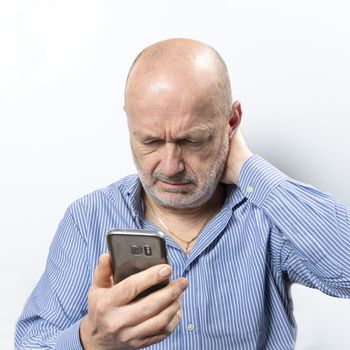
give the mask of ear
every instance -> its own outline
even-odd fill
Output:
[[[241,122],[242,112],[241,105],[240,101],[235,101],[232,106],[232,108],[228,122],[229,124],[229,136],[232,137],[234,133],[235,133]]]

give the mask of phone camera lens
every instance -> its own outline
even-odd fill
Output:
[[[151,256],[152,254],[151,246],[148,245],[147,244],[144,248],[145,255],[147,256]]]
[[[138,245],[132,245],[130,248],[132,254],[135,255],[141,255],[142,253],[142,247]]]

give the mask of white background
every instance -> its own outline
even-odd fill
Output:
[[[128,144],[126,121],[123,111],[123,88],[129,65],[140,50],[153,42],[170,37],[191,37],[211,44],[222,54],[229,68],[235,97],[242,101],[244,112],[243,130],[253,151],[263,156],[291,176],[329,192],[350,207],[349,161],[350,73],[350,26],[348,1],[316,1],[306,0],[282,1],[262,0],[214,1],[170,1],[64,0],[20,1],[0,0],[0,133],[1,171],[0,222],[1,276],[0,349],[12,349],[14,326],[27,298],[43,271],[49,246],[59,221],[69,203],[86,193],[110,183],[134,171]],[[292,290],[295,304],[295,314],[299,330],[297,349],[350,349],[350,301],[332,298],[304,287],[294,286]]]

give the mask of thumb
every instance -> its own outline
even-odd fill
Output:
[[[107,253],[103,253],[99,258],[99,263],[94,272],[93,279],[92,287],[95,288],[109,288],[113,286],[113,281],[111,263],[111,259],[109,254]]]

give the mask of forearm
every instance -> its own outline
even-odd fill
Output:
[[[68,349],[73,350],[83,350],[80,342],[79,331],[80,321],[78,321],[67,328],[63,330],[53,326],[43,319],[33,318],[23,318],[18,323],[15,345],[16,350],[44,349],[47,350],[51,349],[60,350],[64,350]]]
[[[86,245],[69,209],[60,224],[51,246],[45,271],[43,275],[28,300],[16,326],[16,349],[81,349],[79,334],[79,328],[80,320],[86,310],[87,292],[90,285],[89,271],[86,260]]]
[[[322,192],[309,185],[304,184],[291,179],[260,157],[254,156],[245,164],[240,175],[239,187],[251,203],[262,209],[267,217],[278,230],[273,230],[273,234],[280,234],[285,243],[283,248],[291,252],[280,268],[294,274],[299,274],[305,281],[329,294],[346,297],[350,297],[350,261],[349,257],[350,247],[350,211],[330,195]],[[328,288],[334,288],[333,292]]]

